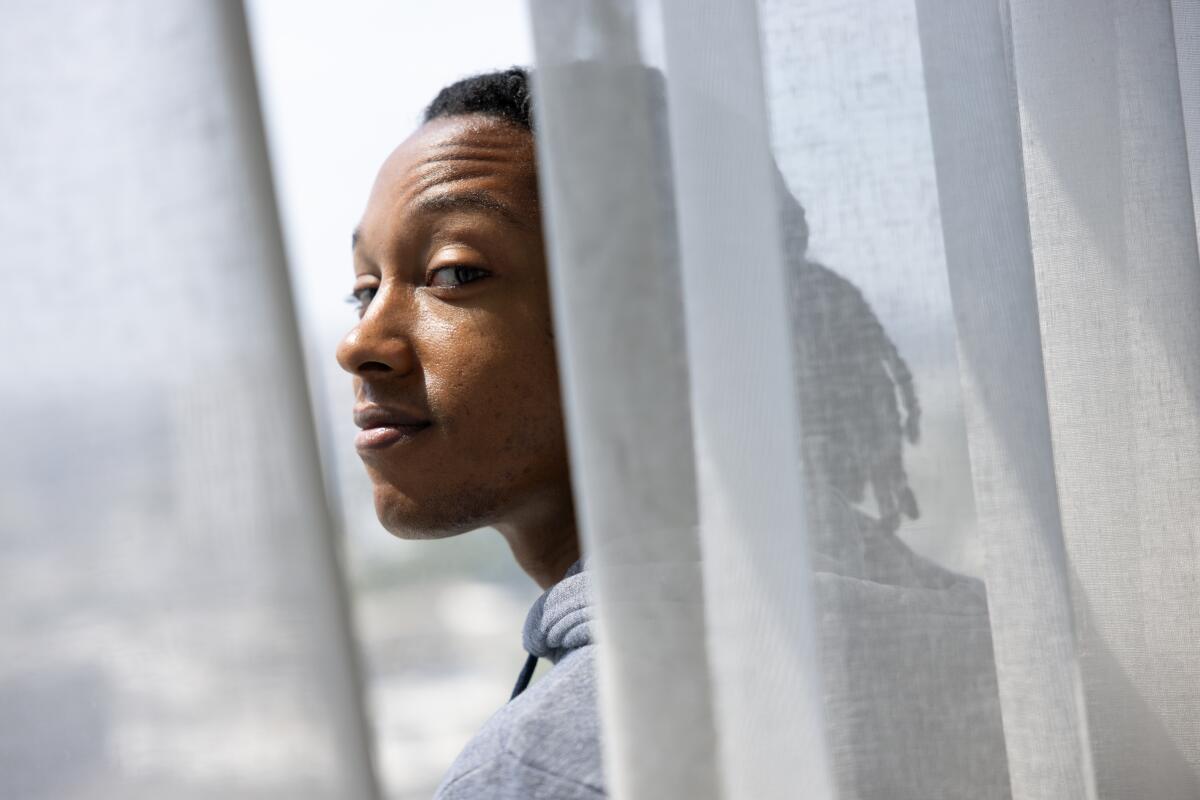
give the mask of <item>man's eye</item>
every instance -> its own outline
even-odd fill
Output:
[[[426,286],[431,287],[455,287],[481,279],[490,275],[486,270],[471,266],[455,265],[436,269],[430,275]]]
[[[362,287],[354,290],[351,294],[346,297],[346,302],[353,306],[360,317],[365,313],[366,308],[377,293],[377,287]]]

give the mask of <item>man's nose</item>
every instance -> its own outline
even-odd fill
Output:
[[[337,360],[341,367],[355,376],[364,378],[379,377],[399,377],[412,372],[416,366],[416,356],[407,322],[408,314],[396,302],[384,303],[384,292],[374,298],[359,321],[342,340],[337,349]]]

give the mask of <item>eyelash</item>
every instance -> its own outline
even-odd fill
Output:
[[[453,286],[461,286],[481,279],[491,274],[480,268],[469,265],[450,265],[432,271],[427,278],[426,285],[433,286],[433,278],[440,273],[452,272],[457,283]],[[464,277],[464,274],[469,274],[476,273],[475,277]],[[442,288],[454,288],[452,287],[439,287]]]
[[[426,287],[433,287],[434,276],[452,270],[456,283],[450,285],[435,287],[454,289],[487,277],[491,274],[484,269],[468,265],[451,265],[433,270],[427,278]],[[360,317],[364,314],[367,307],[378,291],[378,287],[363,287],[354,290],[345,298],[346,302],[354,307]]]
[[[364,287],[353,290],[345,299],[348,304],[352,305],[361,318],[367,306],[377,291],[377,287]],[[370,297],[364,299],[363,294],[370,293]]]

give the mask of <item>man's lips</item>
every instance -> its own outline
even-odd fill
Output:
[[[356,448],[360,450],[368,450],[384,448],[403,440],[410,439],[432,424],[430,420],[410,411],[371,404],[356,406],[354,410],[354,422],[361,430],[355,437]]]

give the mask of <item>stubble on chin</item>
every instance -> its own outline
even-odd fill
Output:
[[[424,540],[447,538],[495,524],[500,516],[503,503],[503,493],[491,487],[469,487],[446,493],[418,498],[402,492],[394,486],[376,483],[374,491],[376,513],[383,527],[399,539]]]

